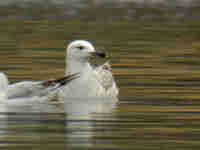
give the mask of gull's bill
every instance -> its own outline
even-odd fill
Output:
[[[103,52],[99,51],[94,51],[96,52],[90,52],[90,53],[92,57],[96,57],[105,58],[106,56],[107,55]]]

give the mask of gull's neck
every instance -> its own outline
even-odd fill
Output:
[[[66,67],[67,65],[66,71],[67,71],[66,73],[72,74],[80,72],[88,71],[92,69],[92,68],[89,62],[87,61],[89,60],[84,59],[80,60],[82,59],[77,60],[72,58],[68,58],[66,64],[67,64]]]
[[[0,72],[0,100],[5,99],[7,99],[7,95],[8,85],[8,79],[6,75],[4,73]]]
[[[0,92],[0,101],[7,99],[7,93],[3,91],[4,92]]]
[[[7,99],[7,91],[8,89],[7,85],[3,86],[1,84],[2,87],[0,89],[0,101],[6,99]]]

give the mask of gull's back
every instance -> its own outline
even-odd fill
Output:
[[[40,92],[40,88],[41,90],[39,83],[40,82],[28,81],[22,81],[24,82],[19,82],[11,84],[8,87],[8,99],[10,99],[20,97],[32,97],[38,92]]]

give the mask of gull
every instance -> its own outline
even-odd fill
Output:
[[[11,84],[9,84],[7,76],[2,72],[0,72],[0,99],[1,103],[3,101],[9,103],[15,103],[25,101],[27,102],[33,100],[46,100],[52,98],[53,98],[57,91],[59,89],[64,86],[64,85],[69,83],[73,80],[79,77],[78,73],[74,74],[61,78],[53,80],[35,81],[24,81]]]
[[[66,51],[67,58],[66,61],[66,71],[65,73],[66,75],[75,73],[80,72],[80,78],[78,79],[73,81],[64,87],[58,94],[60,98],[65,98],[69,97],[74,98],[87,98],[96,99],[100,98],[101,99],[106,97],[107,98],[111,98],[117,100],[118,94],[119,93],[118,88],[113,77],[110,64],[107,61],[105,64],[95,67],[92,66],[89,61],[90,58],[96,56],[94,57],[104,58],[106,57],[105,53],[97,51],[91,43],[87,41],[83,40],[77,40],[73,41],[67,46]]]

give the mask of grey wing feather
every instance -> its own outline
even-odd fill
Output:
[[[11,83],[8,87],[8,89],[7,93],[8,99],[10,99],[18,97],[30,97],[38,95],[40,95],[40,94],[44,89],[44,88],[41,83],[41,81],[37,82],[39,81],[22,81],[24,82],[20,82],[12,84]]]

